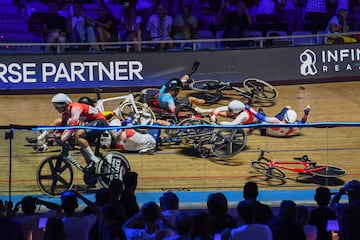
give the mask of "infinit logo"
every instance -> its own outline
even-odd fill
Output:
[[[312,76],[316,74],[318,72],[315,65],[316,63],[316,53],[309,49],[307,49],[301,53],[300,56],[300,63],[301,61],[300,71],[301,75],[305,76],[312,75]]]

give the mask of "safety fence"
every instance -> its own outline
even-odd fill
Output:
[[[228,198],[229,202],[236,202],[242,199],[242,189],[246,181],[254,181],[258,183],[260,190],[260,200],[272,203],[277,203],[284,199],[288,199],[304,202],[313,202],[313,195],[316,188],[324,185],[335,191],[346,182],[360,177],[360,170],[358,162],[358,156],[360,149],[360,141],[358,137],[360,133],[360,122],[315,122],[301,125],[301,135],[292,137],[278,137],[262,136],[259,129],[274,127],[299,127],[299,125],[272,125],[258,124],[242,126],[195,125],[187,126],[137,126],[131,128],[140,129],[142,134],[146,133],[145,128],[161,130],[159,149],[152,154],[139,154],[139,151],[131,152],[124,152],[119,148],[99,149],[105,156],[110,151],[120,152],[128,161],[130,170],[139,173],[137,192],[139,203],[151,200],[157,201],[159,196],[165,191],[173,191],[178,193],[182,204],[202,206],[206,201],[207,195],[211,192],[223,192]],[[1,168],[0,177],[0,199],[14,201],[24,195],[38,195],[45,198],[49,195],[40,190],[39,181],[46,185],[50,186],[54,178],[61,176],[67,181],[73,177],[72,188],[82,191],[88,191],[95,190],[103,185],[98,183],[95,188],[87,189],[85,183],[84,174],[72,163],[72,171],[63,176],[62,171],[38,174],[44,161],[52,156],[59,156],[61,148],[51,139],[47,139],[48,147],[46,151],[37,151],[32,144],[26,141],[26,137],[33,137],[38,135],[40,131],[54,129],[48,126],[23,126],[11,125],[2,127],[0,145],[1,152],[0,159]],[[241,143],[245,147],[233,156],[227,157],[220,152],[214,153],[214,148],[222,149],[221,146],[234,147],[233,152]],[[261,170],[268,165],[251,163],[258,160],[262,150],[265,157],[274,161],[269,164],[270,169]],[[70,151],[71,156],[83,166],[87,165],[77,148]],[[109,131],[129,129],[125,126],[103,128]],[[227,135],[225,131],[238,131],[236,136]],[[211,137],[204,137],[205,130],[212,131]],[[310,170],[319,166],[331,166],[324,169]],[[59,127],[55,130],[62,130],[69,127]],[[309,160],[308,166],[301,164]],[[215,137],[217,131],[224,131]],[[205,151],[209,155],[202,155]],[[337,176],[334,172],[339,171]],[[121,174],[116,177],[122,178]],[[238,133],[244,131],[243,135]]]

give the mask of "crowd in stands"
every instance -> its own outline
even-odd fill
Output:
[[[161,50],[168,49],[183,49],[192,45],[192,41],[181,42],[181,40],[187,40],[207,38],[234,38],[253,37],[278,35],[280,31],[288,35],[304,30],[310,34],[337,32],[358,32],[360,25],[360,1],[354,0],[221,0],[201,0],[197,1],[183,0],[104,0],[93,2],[89,0],[43,0],[48,6],[50,15],[43,14],[44,19],[41,31],[45,43],[80,42],[88,43],[80,47],[100,51],[105,50],[106,46],[94,44],[98,42],[136,41],[132,49],[137,52],[142,51],[143,45],[137,41],[162,41],[156,45],[150,45],[155,49]],[[235,47],[248,46],[250,42],[242,41],[225,41],[221,47]],[[35,16],[39,16],[36,9],[26,10],[27,6],[31,6],[32,0],[22,4],[17,1],[19,7]],[[29,24],[37,20],[35,17],[29,16]],[[94,6],[91,10],[82,6]],[[97,9],[97,15],[93,14],[93,9]],[[52,46],[48,45],[46,50],[50,50]],[[345,11],[347,14],[338,14]],[[180,40],[174,42],[169,40]],[[73,48],[79,48],[72,45]]]
[[[31,196],[26,196],[13,207],[9,204],[5,205],[0,200],[0,225],[1,239],[51,240],[96,240],[146,239],[185,240],[239,239],[244,240],[329,240],[333,239],[344,240],[358,240],[360,223],[359,215],[360,211],[360,181],[352,180],[339,189],[332,198],[329,187],[321,186],[316,188],[314,199],[318,205],[310,207],[299,204],[290,199],[285,199],[281,202],[278,212],[274,213],[272,208],[258,200],[259,190],[256,182],[247,182],[243,188],[243,199],[238,202],[236,210],[237,215],[233,216],[229,211],[227,198],[223,193],[219,192],[210,193],[207,198],[206,209],[189,211],[180,207],[180,201],[175,192],[164,192],[158,201],[149,201],[139,206],[135,194],[138,176],[137,172],[128,172],[122,180],[113,180],[108,188],[101,188],[96,190],[94,203],[76,190],[62,192],[60,204],[51,203]],[[48,208],[48,212],[35,210],[42,205]],[[79,209],[79,199],[86,205]],[[339,201],[343,195],[347,195],[347,200]]]

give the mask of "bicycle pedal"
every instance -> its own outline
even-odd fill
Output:
[[[43,145],[32,145],[32,147],[35,151],[40,152],[45,152],[47,149],[48,148],[46,144],[41,144]]]

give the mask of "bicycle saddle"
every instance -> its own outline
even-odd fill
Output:
[[[302,157],[295,157],[294,160],[298,160],[302,162],[310,162],[311,161],[308,157],[307,155],[303,155]]]

